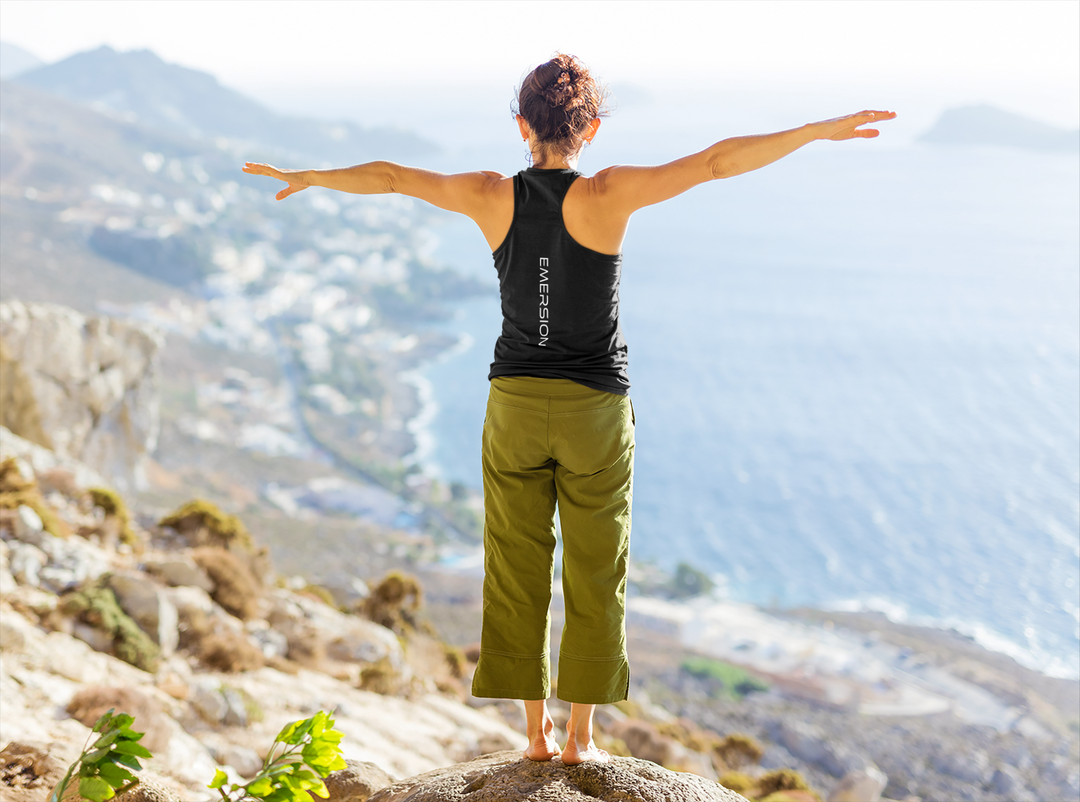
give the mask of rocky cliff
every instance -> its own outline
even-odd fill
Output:
[[[0,359],[3,363],[3,424],[12,431],[53,450],[59,457],[75,459],[111,478],[120,490],[134,489],[144,484],[144,459],[156,446],[159,422],[159,380],[158,353],[163,341],[154,331],[135,324],[106,317],[86,317],[66,307],[13,301],[0,304]]]

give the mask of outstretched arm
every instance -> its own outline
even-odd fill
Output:
[[[276,194],[278,201],[311,186],[317,186],[354,194],[379,194],[396,193],[418,198],[450,211],[460,212],[474,218],[487,205],[493,186],[506,177],[494,172],[480,172],[449,174],[405,166],[385,161],[377,161],[344,168],[308,170],[282,170],[267,164],[246,162],[242,170],[247,173],[272,177],[287,182],[287,186]]]
[[[838,141],[859,138],[872,138],[879,135],[879,130],[860,127],[869,123],[893,119],[897,114],[886,111],[864,111],[856,114],[804,125],[795,129],[769,134],[737,137],[724,140],[698,153],[666,164],[653,167],[615,166],[599,173],[596,178],[602,178],[603,193],[628,214],[643,207],[664,201],[706,181],[730,177],[755,170],[777,161],[812,141],[822,139]]]

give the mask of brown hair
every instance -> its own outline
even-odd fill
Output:
[[[539,160],[541,164],[553,156],[565,157],[580,147],[581,138],[588,124],[599,117],[607,116],[607,92],[591,75],[587,68],[574,56],[560,53],[531,71],[522,82],[518,91],[515,112],[524,117],[530,129],[535,135],[540,148]]]

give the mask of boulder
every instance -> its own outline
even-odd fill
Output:
[[[10,569],[9,547],[5,541],[0,540],[0,597],[4,597],[14,592],[16,588],[16,581]]]
[[[221,690],[221,683],[208,676],[200,676],[193,679],[189,687],[188,701],[205,720],[212,724],[222,723],[229,711],[229,705]]]
[[[222,687],[221,692],[226,704],[226,712],[222,719],[223,723],[228,726],[246,727],[248,723],[248,709],[243,695],[234,688]]]
[[[660,734],[654,724],[638,719],[630,719],[615,724],[609,729],[610,735],[623,741],[632,755],[637,758],[668,766],[674,765],[673,760],[676,756],[675,751],[676,741]]]
[[[97,652],[108,653],[112,651],[114,640],[113,636],[98,628],[79,621],[72,621],[71,634],[88,645]]]
[[[121,491],[145,486],[145,456],[155,448],[159,429],[159,353],[163,340],[159,334],[140,324],[100,316],[86,317],[69,308],[48,304],[30,304],[14,301],[0,303],[0,334],[8,354],[19,365],[42,428],[48,434],[58,457],[78,460],[113,478]]]
[[[322,652],[330,659],[345,663],[378,666],[381,671],[388,673],[391,684],[396,685],[408,680],[410,673],[399,639],[391,630],[367,620],[344,614],[321,602],[279,589],[270,596],[270,610],[266,620],[272,628],[286,636],[290,643],[306,643],[308,650],[315,654]]]
[[[19,584],[28,585],[32,587],[40,587],[41,583],[40,573],[48,561],[47,555],[39,548],[28,543],[16,542],[11,544],[9,554],[10,570],[14,578]]]
[[[231,744],[222,749],[214,751],[214,757],[219,764],[232,767],[241,777],[246,778],[254,777],[262,768],[263,760],[255,750],[235,744]]]
[[[347,759],[347,768],[330,773],[324,780],[329,794],[327,802],[366,802],[377,792],[393,783],[393,778],[379,766],[373,763]]]
[[[171,656],[178,646],[179,630],[179,616],[176,606],[172,603],[159,585],[141,573],[129,571],[120,571],[109,576],[109,586],[113,591],[121,608],[160,646],[163,658]]]
[[[17,509],[14,524],[14,536],[21,541],[38,545],[44,530],[44,525],[41,518],[36,511],[26,505],[19,505]]]
[[[506,751],[483,756],[474,760],[440,769],[391,785],[370,797],[370,802],[560,802],[727,802],[745,802],[744,798],[714,782],[695,775],[672,772],[649,762],[631,758],[613,757],[609,763],[588,763],[567,767],[558,760],[535,762],[524,758],[519,751]]]
[[[71,480],[63,482],[66,487],[73,489],[73,495],[83,488],[108,486],[109,482],[98,472],[78,460],[62,457],[50,450],[17,435],[4,426],[0,426],[0,459],[14,457],[18,462],[20,472],[25,478],[36,477],[44,493],[49,488],[56,489],[52,481],[61,472],[69,474]]]
[[[288,640],[284,634],[271,627],[263,619],[253,619],[245,622],[244,627],[253,643],[260,649],[265,658],[282,658],[287,656],[289,648]]]
[[[65,539],[44,533],[38,545],[48,558],[48,563],[40,572],[41,585],[52,592],[60,594],[88,580],[96,579],[109,570],[110,566],[102,551],[80,538]]]
[[[887,775],[872,766],[865,769],[851,772],[845,775],[828,796],[828,802],[878,802],[888,782]]]
[[[333,659],[352,662],[378,663],[386,659],[396,671],[401,671],[404,665],[404,655],[398,638],[391,630],[367,620],[347,617],[344,623],[343,631],[327,643],[327,655]]]
[[[14,802],[27,802],[46,798],[47,792],[61,780],[66,772],[68,755],[56,755],[48,744],[29,741],[23,742],[11,741],[0,752],[0,798]]]
[[[159,578],[169,586],[194,586],[210,594],[216,586],[207,573],[190,558],[178,556],[158,559],[148,562],[146,566],[147,572]]]

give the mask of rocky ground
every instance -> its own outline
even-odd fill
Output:
[[[336,711],[346,757],[378,766],[391,778],[407,778],[484,754],[523,747],[523,709],[519,703],[472,699],[467,692],[480,613],[479,572],[464,559],[453,573],[437,562],[433,544],[374,526],[362,538],[349,518],[304,523],[305,551],[335,554],[351,535],[346,571],[316,561],[309,577],[276,575],[261,537],[270,520],[253,516],[254,538],[237,518],[197,506],[163,523],[161,512],[123,511],[120,497],[89,490],[106,482],[94,469],[0,430],[0,745],[47,744],[59,761],[70,761],[88,737],[87,725],[110,706],[135,712],[156,755],[148,769],[182,799],[200,799],[218,764],[237,777],[250,776],[282,725],[322,709]],[[956,688],[978,689],[933,715],[868,715],[866,704],[834,703],[807,678],[735,667],[762,689],[741,692],[729,681],[689,669],[693,660],[713,659],[681,638],[679,619],[695,606],[638,597],[630,626],[631,698],[627,704],[602,708],[597,717],[597,737],[608,750],[728,784],[754,800],[785,770],[796,770],[823,799],[905,799],[1007,802],[1074,800],[1080,795],[1077,741],[1077,683],[1045,678],[956,634],[894,624],[882,617],[803,610],[771,615],[744,609],[742,624],[798,633],[790,645],[843,632],[876,660],[884,645],[905,651],[904,658],[952,678]],[[0,755],[0,790],[31,802],[48,794],[47,780],[8,770],[21,764]],[[982,722],[972,704],[985,699],[1008,715]],[[875,699],[892,690],[866,687],[854,698]],[[563,726],[569,710],[556,701],[555,722]],[[553,642],[558,642],[560,612],[555,608]],[[419,583],[394,570],[415,570]],[[757,744],[741,753],[733,743]]]

